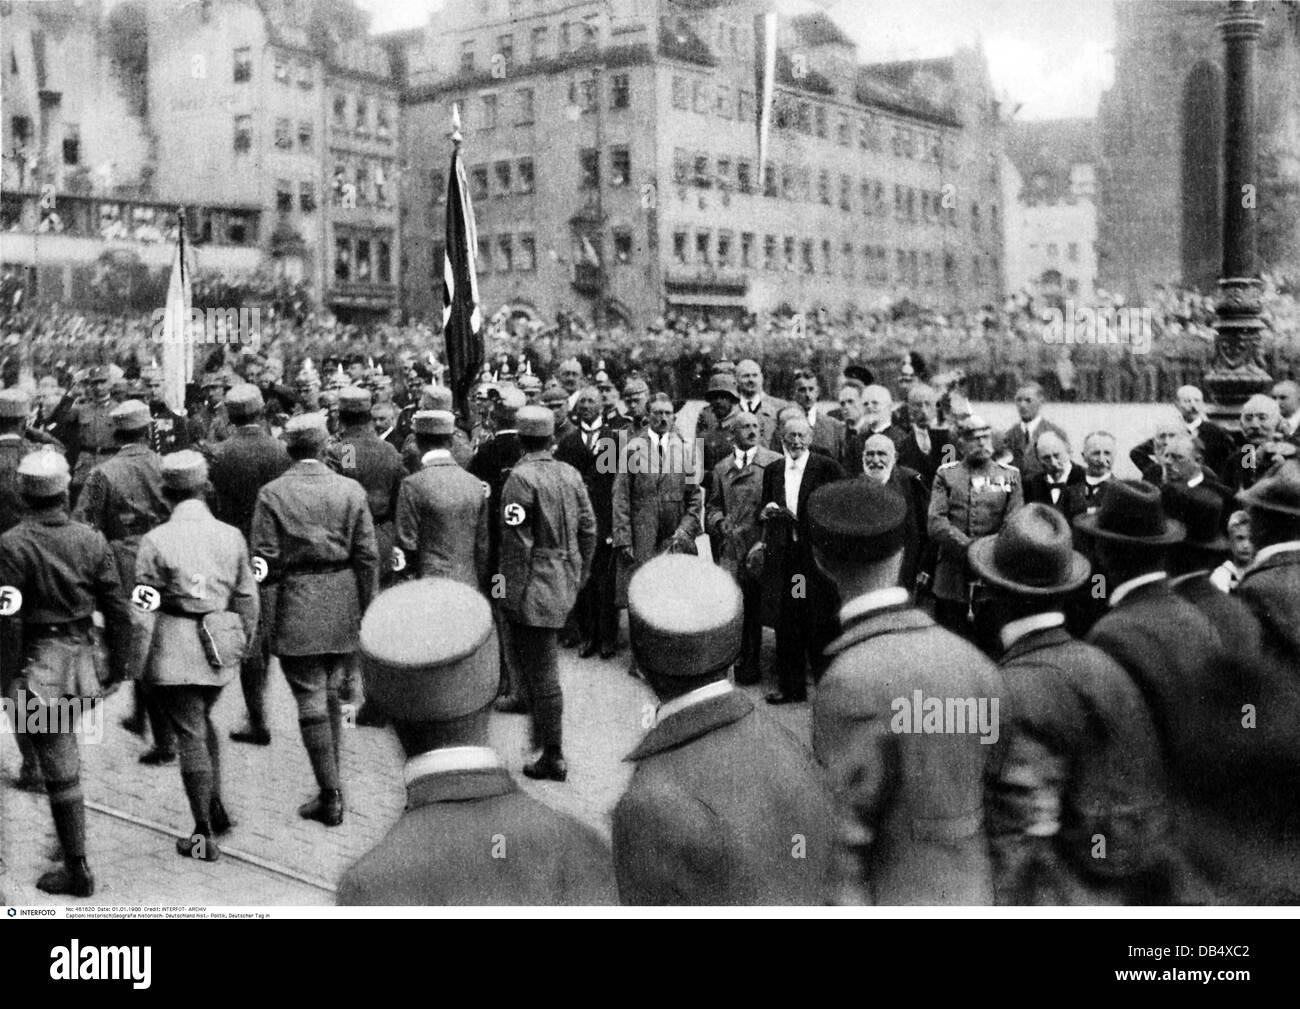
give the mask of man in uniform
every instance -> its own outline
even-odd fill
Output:
[[[74,504],[86,479],[93,468],[113,455],[117,451],[110,414],[114,406],[111,397],[109,368],[102,365],[91,368],[87,378],[88,396],[78,401],[73,408],[67,422],[72,438],[68,446],[68,459],[72,470],[70,500]]]
[[[850,904],[990,904],[994,899],[983,817],[983,783],[997,733],[1001,685],[996,669],[982,653],[909,604],[908,591],[899,585],[906,503],[886,486],[865,480],[841,482],[820,488],[807,502],[815,563],[835,582],[839,592],[841,636],[827,648],[831,663],[818,688],[813,707],[812,746],[828,774],[839,812],[833,901]],[[932,705],[950,706],[961,698],[963,731],[934,731]]]
[[[386,585],[392,572],[391,560],[394,541],[393,521],[399,487],[407,474],[399,453],[376,435],[370,417],[372,398],[370,392],[358,386],[349,386],[339,392],[339,413],[341,428],[336,440],[330,445],[327,461],[336,471],[358,481],[365,490],[374,526],[381,567],[381,587]]]
[[[223,403],[223,399],[226,393],[226,383],[223,374],[219,371],[205,372],[201,380],[201,386],[205,399],[190,421],[190,434],[192,442],[207,446],[211,446],[228,438],[230,422]]]
[[[231,424],[230,437],[211,448],[209,478],[213,487],[212,510],[216,519],[238,528],[249,540],[257,497],[264,486],[284,473],[292,463],[282,442],[268,434],[263,424],[264,402],[261,391],[251,383],[234,386],[227,396],[225,405]],[[266,719],[265,700],[270,653],[267,623],[271,613],[267,596],[268,585],[261,590],[261,609],[265,617],[259,624],[255,639],[249,642],[241,664],[240,682],[248,716],[248,727],[232,731],[229,738],[237,742],[268,745],[271,738]]]
[[[30,734],[44,779],[65,866],[41,875],[36,887],[47,893],[85,898],[94,894],[94,881],[86,858],[85,825],[76,724],[66,725],[67,704],[80,704],[82,719],[105,687],[126,674],[131,615],[120,585],[116,558],[102,534],[68,517],[69,467],[65,457],[49,451],[26,455],[16,470],[26,513],[17,526],[0,536],[0,585],[22,596],[18,612],[0,618],[0,665],[21,670],[15,684],[15,696],[24,697],[28,726],[43,720],[47,731]],[[103,683],[97,671],[91,619],[96,609],[104,614],[110,669]]]
[[[740,399],[734,375],[719,372],[711,377],[706,395],[708,410],[701,410],[697,417],[695,438],[703,443],[703,464],[706,477],[705,496],[710,494],[716,467],[731,455],[734,446],[732,426],[735,420],[744,414],[739,408]],[[715,549],[721,544],[714,542]]]
[[[381,555],[381,564],[391,560],[395,572],[422,577],[449,577],[483,591],[488,585],[488,549],[489,507],[483,483],[456,464],[451,452],[455,428],[454,415],[449,411],[418,411],[411,422],[423,469],[401,481],[396,508],[396,548],[391,559]]]
[[[336,474],[323,462],[328,436],[323,415],[314,413],[292,418],[285,430],[288,451],[295,465],[260,490],[252,522],[251,548],[255,572],[261,566],[275,593],[269,648],[279,659],[296,701],[303,741],[321,792],[318,797],[299,808],[299,816],[334,827],[342,823],[344,810],[339,761],[343,717],[339,695],[357,639],[361,616],[378,590],[378,559],[373,525],[364,490],[357,482]]]
[[[160,455],[170,454],[190,447],[191,442],[189,428],[185,418],[171,409],[165,401],[165,384],[162,369],[157,367],[149,367],[142,370],[141,376],[149,388],[148,400],[151,417],[149,445],[152,450]]]
[[[637,767],[613,814],[613,847],[620,897],[623,904],[816,905],[826,902],[835,825],[834,806],[820,767],[805,746],[728,682],[728,672],[740,653],[743,608],[740,590],[724,570],[694,558],[664,555],[639,568],[628,590],[631,641],[638,663],[660,701],[655,723],[629,758]],[[757,433],[757,418],[748,414],[746,420]]]
[[[435,577],[402,584],[381,594],[367,612],[360,631],[360,651],[368,696],[390,717],[406,758],[404,777],[407,794],[405,810],[386,836],[343,875],[336,898],[340,905],[607,905],[617,902],[608,848],[592,829],[522,793],[488,740],[491,704],[499,686],[498,649],[490,606],[480,594],[455,580]],[[422,634],[418,628],[435,613],[446,633]]]
[[[519,438],[524,454],[510,472],[501,494],[502,533],[499,568],[505,591],[502,607],[506,616],[507,650],[513,654],[532,713],[534,743],[542,748],[540,758],[523,768],[528,777],[564,781],[568,774],[562,751],[562,701],[557,662],[557,632],[563,625],[589,575],[596,547],[596,522],[590,499],[577,470],[554,459],[549,448],[554,430],[554,415],[544,407],[523,407],[518,414]]]
[[[577,398],[571,400],[562,387],[552,385],[540,393],[541,405],[552,411],[555,424],[555,440],[557,444],[575,428],[571,415],[576,409],[578,399],[582,396],[584,389],[579,389]]]
[[[1070,526],[1061,511],[1039,501],[1011,515],[997,535],[979,538],[970,549],[971,567],[988,588],[979,617],[998,635],[1004,684],[1002,748],[986,793],[997,902],[1004,905],[1145,904],[1158,897],[1170,847],[1165,770],[1159,739],[1140,690],[1123,668],[1101,649],[1077,640],[1065,629],[1064,601],[1068,594],[1087,582],[1092,567],[1072,546]],[[1105,858],[1097,858],[1097,835],[1105,838]]]
[[[129,593],[133,582],[136,558],[141,536],[166,520],[171,509],[163,495],[160,457],[149,446],[151,416],[147,405],[139,400],[128,400],[114,407],[110,415],[118,452],[89,472],[72,516],[104,534],[118,559],[119,579],[124,594]],[[134,682],[135,712],[121,724],[136,735],[144,735],[143,713],[147,713],[153,737],[153,747],[139,758],[146,765],[173,763],[176,755],[174,734],[149,687],[138,681]]]
[[[431,385],[424,388],[419,397],[419,410],[453,412],[453,395],[451,390],[445,387]],[[458,426],[454,431],[450,448],[453,461],[463,468],[468,469],[474,456],[474,450],[468,437]],[[419,472],[422,467],[423,453],[419,451],[413,429],[405,437],[402,447],[402,458],[407,474]]]
[[[632,437],[643,433],[648,429],[650,392],[648,384],[642,377],[628,377],[624,383],[622,398],[627,409],[626,414],[628,421],[628,436]]]
[[[969,636],[971,632],[967,619],[970,603],[970,590],[966,554],[970,543],[982,536],[995,534],[1010,515],[1023,505],[1023,494],[1019,470],[993,461],[993,441],[990,426],[974,414],[958,425],[960,460],[940,467],[935,478],[928,509],[928,533],[938,552],[933,591],[935,598],[935,618],[940,625],[956,633]]]

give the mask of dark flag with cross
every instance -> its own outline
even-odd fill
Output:
[[[469,393],[481,370],[485,356],[483,326],[476,272],[477,233],[466,175],[460,151],[462,141],[458,106],[453,106],[453,148],[446,203],[445,255],[443,270],[444,288],[443,328],[448,369],[448,383],[453,393],[455,404],[462,418],[469,418]]]

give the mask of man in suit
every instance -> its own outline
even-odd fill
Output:
[[[844,423],[826,414],[819,406],[821,395],[819,380],[814,372],[801,370],[794,375],[794,401],[804,412],[812,431],[810,449],[827,455],[848,469],[844,461],[846,442],[846,431]]]
[[[1092,566],[1072,548],[1071,527],[1059,509],[1038,501],[1012,515],[997,535],[979,538],[970,548],[970,565],[987,589],[978,617],[996,633],[1001,651],[1004,739],[985,793],[997,900],[1002,905],[1101,904],[1147,904],[1162,896],[1170,845],[1164,766],[1158,737],[1140,690],[1122,667],[1100,649],[1075,639],[1065,628],[1064,598],[1087,583]],[[1105,858],[1096,858],[1098,834],[1105,840]]]
[[[1295,444],[1300,436],[1300,385],[1290,379],[1274,384],[1271,395],[1279,407],[1280,420],[1278,430],[1281,437]]]
[[[1200,441],[1182,433],[1172,436],[1166,441],[1158,465],[1144,472],[1143,479],[1147,482],[1159,487],[1180,486],[1191,488],[1204,487],[1216,493],[1226,505],[1232,501],[1233,493],[1202,460],[1202,449]]]
[[[781,409],[790,404],[785,401],[764,392],[764,376],[760,365],[751,358],[738,363],[736,370],[736,379],[740,396],[740,407],[742,411],[758,415],[763,426],[762,443],[778,449],[777,417]]]
[[[805,418],[795,415],[786,420],[781,431],[783,455],[764,469],[760,520],[765,526],[762,544],[763,591],[775,608],[776,656],[779,689],[765,698],[771,704],[801,703],[807,700],[806,669],[810,664],[814,680],[819,680],[827,665],[822,653],[836,631],[833,623],[834,589],[812,563],[806,507],[809,496],[822,485],[844,478],[844,472],[835,460],[810,452],[811,430]]]
[[[1085,511],[1094,510],[1099,506],[1101,495],[1113,477],[1113,469],[1117,445],[1115,437],[1107,431],[1094,431],[1086,436],[1083,444],[1082,455],[1084,462],[1083,488]]]
[[[931,486],[939,466],[956,460],[957,454],[950,432],[937,426],[937,394],[931,386],[919,382],[910,388],[906,405],[911,425],[898,447],[898,463],[919,473],[927,488]]]
[[[1087,509],[1083,470],[1072,463],[1068,443],[1050,431],[1040,435],[1035,449],[1040,463],[1040,471],[1025,482],[1024,489],[1025,502],[1047,504],[1065,516],[1067,523]]]
[[[967,548],[976,538],[996,533],[1007,518],[1024,504],[1020,471],[993,461],[993,440],[990,426],[975,414],[959,422],[958,443],[962,459],[939,468],[932,488],[927,515],[927,531],[938,552],[933,585],[936,622],[955,633],[969,636],[972,632],[967,619],[970,606],[970,582],[967,570]]]
[[[165,456],[161,465],[163,492],[172,509],[169,519],[142,537],[131,580],[138,639],[133,650],[136,670],[154,692],[178,742],[182,782],[195,823],[191,834],[178,840],[176,850],[183,856],[216,862],[219,852],[216,838],[234,827],[222,799],[219,740],[210,715],[223,687],[233,676],[240,658],[240,644],[252,641],[259,617],[259,596],[244,537],[238,529],[214,519],[203,498],[209,481],[207,464],[198,452],[184,451]],[[218,645],[215,656],[208,653],[199,637],[202,627]]]
[[[853,481],[823,487],[808,500],[813,553],[817,564],[833,581],[843,602],[839,611],[840,635],[827,649],[832,662],[818,689],[813,708],[812,746],[828,774],[839,814],[833,900],[846,904],[992,904],[992,878],[983,820],[983,781],[997,735],[1000,683],[996,668],[970,644],[938,626],[927,615],[909,604],[907,590],[899,585],[906,503],[883,484]],[[962,713],[943,732],[925,731],[920,709],[931,710],[936,703]]]
[[[263,487],[287,471],[292,462],[282,442],[268,434],[262,423],[265,405],[261,391],[251,383],[234,386],[226,398],[226,410],[231,423],[230,438],[211,447],[209,475],[213,490],[212,511],[218,520],[236,527],[249,539],[258,495]],[[265,746],[271,739],[265,708],[270,649],[266,618],[259,622],[256,638],[249,643],[240,668],[240,684],[248,717],[248,727],[232,731],[229,736],[233,741]],[[261,612],[270,615],[269,585],[261,588]]]
[[[507,649],[513,654],[532,715],[533,741],[543,752],[523,770],[528,777],[564,782],[568,774],[562,748],[562,700],[557,661],[557,630],[563,626],[590,574],[596,546],[596,521],[588,493],[576,469],[553,458],[550,448],[554,432],[554,414],[544,407],[523,407],[518,414],[519,434],[524,453],[511,472],[502,491],[502,535],[500,568],[505,594],[502,604],[507,624]]]
[[[747,568],[746,557],[762,535],[758,517],[762,501],[764,469],[781,459],[780,455],[760,444],[761,425],[756,414],[737,414],[730,430],[734,443],[732,454],[715,465],[705,510],[705,528],[717,546],[717,563],[738,582],[742,592],[743,614],[740,650],[734,678],[738,684],[755,684],[761,681],[760,659],[762,636],[762,587]]]
[[[590,577],[579,592],[574,614],[581,642],[579,657],[588,658],[598,653],[602,659],[612,658],[617,650],[618,626],[617,590],[613,538],[613,497],[617,466],[609,464],[617,460],[621,437],[625,441],[626,422],[616,413],[617,420],[606,419],[598,388],[588,387],[580,391],[575,410],[577,421],[576,428],[557,441],[554,458],[575,468],[582,478],[595,514],[596,542]]]
[[[1278,461],[1295,457],[1295,446],[1283,439],[1279,432],[1281,416],[1278,404],[1272,398],[1259,394],[1249,398],[1241,409],[1241,439],[1236,450],[1225,463],[1222,474],[1223,481],[1233,493],[1249,488],[1268,473]]]
[[[894,443],[886,435],[873,435],[868,438],[864,447],[862,466],[866,478],[889,487],[903,498],[907,505],[904,529],[904,555],[900,573],[900,584],[911,592],[916,586],[920,565],[928,550],[927,514],[929,501],[929,489],[918,473],[897,463]]]
[[[404,773],[407,799],[403,813],[386,835],[343,874],[336,897],[339,905],[609,905],[617,902],[609,849],[593,829],[523,793],[489,742],[489,717],[499,680],[492,612],[485,598],[457,580],[435,577],[402,584],[381,594],[366,614],[360,631],[360,652],[368,697],[389,717],[406,758]],[[436,614],[448,633],[419,634],[430,614]]]
[[[1041,466],[1033,449],[1041,435],[1049,430],[1068,443],[1068,437],[1062,429],[1041,415],[1044,398],[1041,386],[1034,382],[1024,383],[1015,393],[1015,402],[1020,422],[1005,432],[1000,440],[1001,446],[1011,453],[1011,464],[1020,470],[1022,481],[1041,471]]]
[[[373,525],[364,489],[355,481],[338,475],[323,462],[328,436],[325,417],[317,412],[292,417],[284,432],[294,466],[260,490],[253,516],[251,542],[254,570],[274,589],[273,617],[269,631],[271,652],[279,658],[297,705],[301,735],[319,787],[319,796],[298,809],[299,816],[333,827],[342,823],[344,812],[339,756],[343,718],[339,694],[356,644],[361,616],[378,590],[378,557]]]
[[[906,439],[906,432],[894,423],[894,406],[891,394],[887,388],[881,385],[870,385],[864,389],[862,401],[863,405],[863,415],[856,426],[860,445],[873,434],[882,434],[894,442],[896,448],[900,447]]]
[[[447,411],[417,411],[411,423],[424,468],[402,480],[397,497],[395,550],[390,559],[381,555],[381,562],[390,561],[396,573],[423,578],[449,577],[481,590],[488,586],[488,502],[483,483],[458,466],[450,453],[455,428],[454,415]]]
[[[1139,472],[1144,473],[1154,464],[1159,464],[1161,454],[1170,437],[1185,433],[1201,442],[1204,463],[1217,477],[1221,475],[1225,464],[1236,449],[1236,440],[1232,434],[1206,418],[1202,391],[1195,386],[1185,385],[1176,390],[1175,402],[1181,423],[1162,424],[1157,430],[1156,437],[1143,442],[1131,449],[1130,456]]]
[[[1300,463],[1287,462],[1273,475],[1237,496],[1249,514],[1251,535],[1256,551],[1254,559],[1242,576],[1237,592],[1256,614],[1264,627],[1265,643],[1271,654],[1291,670],[1300,669]]]
[[[727,672],[740,651],[743,602],[735,582],[720,568],[689,557],[665,556],[643,565],[628,588],[631,645],[660,702],[655,723],[629,758],[637,767],[613,814],[614,861],[621,903],[632,905],[816,905],[825,903],[835,821],[832,799],[812,754],[788,730],[754,708],[752,701],[728,682]]]

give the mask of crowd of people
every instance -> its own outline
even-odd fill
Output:
[[[834,373],[800,365],[776,380],[793,398],[772,395],[767,360],[712,356],[698,413],[654,369],[615,371],[605,357],[495,356],[459,414],[436,358],[392,344],[304,355],[289,374],[274,353],[224,347],[199,375],[188,412],[170,409],[158,368],[98,363],[74,376],[34,347],[16,383],[0,391],[0,585],[22,604],[0,618],[0,667],[11,714],[95,697],[129,680],[137,703],[125,729],[152,738],[144,764],[178,764],[195,823],[178,854],[213,861],[232,822],[220,784],[223,741],[210,716],[221,689],[238,675],[248,721],[229,735],[240,746],[268,745],[267,676],[274,656],[293,691],[304,754],[319,788],[297,814],[335,829],[347,818],[339,751],[345,704],[359,703],[361,726],[392,725],[407,755],[408,809],[390,835],[342,879],[341,903],[658,903],[1179,904],[1299,902],[1300,726],[1300,387],[1286,379],[1241,405],[1239,432],[1209,421],[1196,386],[1175,389],[1169,421],[1129,452],[1143,479],[1115,478],[1116,437],[1097,429],[1076,446],[1052,420],[1042,384],[1022,379],[1011,392],[1020,421],[998,433],[972,411],[969,374],[931,374],[924,354],[909,352],[887,379],[854,359]],[[522,768],[529,778],[566,782],[559,649],[610,662],[620,653],[626,609],[629,672],[660,698],[656,721],[632,756],[637,770],[613,814],[613,853],[592,830],[519,793],[486,738],[489,717],[527,715],[537,756]],[[51,894],[92,895],[75,728],[19,733],[21,787],[47,793],[63,858],[37,885]],[[782,728],[739,686],[765,684],[767,705],[812,704],[811,751]],[[480,841],[501,829],[510,835],[511,858],[494,860]]]

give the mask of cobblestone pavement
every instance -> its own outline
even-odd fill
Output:
[[[343,776],[347,813],[343,826],[331,829],[296,817],[297,806],[315,793],[315,784],[298,733],[295,709],[286,683],[273,666],[269,703],[273,742],[265,748],[230,743],[225,734],[243,722],[243,703],[237,681],[224,690],[213,717],[223,737],[223,792],[237,826],[222,842],[222,858],[213,864],[177,856],[173,839],[189,832],[191,821],[177,766],[145,767],[136,762],[146,744],[117,725],[130,699],[126,689],[108,698],[103,741],[82,747],[83,783],[87,800],[88,850],[98,889],[85,904],[122,906],[329,905],[339,874],[383,836],[404,807],[400,748],[389,730],[357,727],[346,732],[343,749]],[[628,675],[626,646],[613,660],[578,660],[575,650],[561,650],[565,745],[570,771],[567,783],[534,782],[523,777],[521,767],[530,757],[526,716],[492,715],[491,740],[522,787],[541,801],[577,816],[609,837],[609,815],[633,768],[623,758],[632,750],[653,713],[654,698],[646,685]],[[52,864],[57,845],[46,799],[10,787],[19,763],[12,736],[0,733],[0,891],[15,905],[64,905],[67,898],[52,898],[35,889],[35,879]],[[807,740],[809,728],[808,705],[763,707]],[[761,705],[763,689],[747,688]]]

